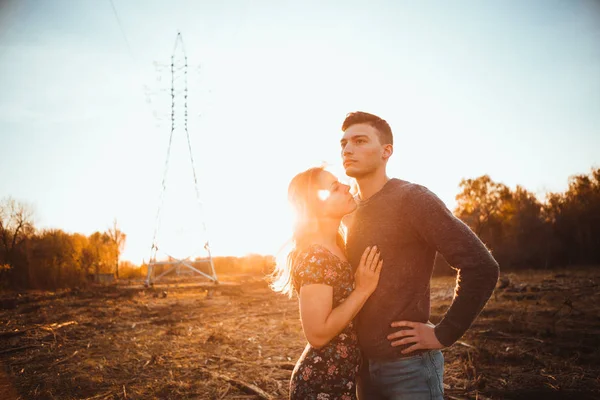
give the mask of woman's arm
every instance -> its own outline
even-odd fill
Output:
[[[326,284],[310,284],[302,286],[299,293],[300,305],[300,314],[304,333],[311,346],[319,348],[327,344],[347,326],[357,314],[377,286],[383,260],[379,260],[379,255],[375,246],[371,249],[367,248],[363,254],[361,261],[355,275],[356,286],[354,291],[337,307],[333,310],[333,287]]]

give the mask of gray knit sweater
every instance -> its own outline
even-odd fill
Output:
[[[437,196],[425,187],[397,179],[391,179],[372,197],[359,203],[358,209],[343,221],[348,227],[346,255],[355,270],[358,266],[362,253],[367,246],[378,245],[384,262],[378,286],[359,313],[356,321],[361,348],[367,357],[375,359],[389,359],[407,356],[400,353],[406,346],[392,347],[387,335],[399,329],[390,327],[391,322],[405,320],[426,323],[430,316],[430,284],[436,251],[442,254],[449,264],[458,270],[456,290],[452,303],[441,322],[434,329],[439,342],[448,347],[461,337],[484,307],[498,280],[499,266],[484,245],[468,226],[454,216]]]

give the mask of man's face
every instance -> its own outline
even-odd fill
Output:
[[[343,165],[347,175],[351,177],[358,178],[364,177],[385,166],[385,162],[391,153],[388,154],[387,146],[391,148],[391,145],[381,145],[376,128],[366,124],[355,124],[346,129],[340,142]]]

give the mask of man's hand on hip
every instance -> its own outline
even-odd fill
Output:
[[[393,347],[409,344],[413,345],[403,350],[401,354],[407,354],[420,349],[428,350],[433,349],[440,349],[444,347],[438,340],[434,331],[435,325],[429,322],[427,324],[423,323],[406,321],[396,321],[391,324],[392,327],[401,327],[405,328],[387,336],[387,339],[391,341]]]

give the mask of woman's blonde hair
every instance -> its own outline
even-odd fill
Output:
[[[279,256],[272,277],[271,288],[275,291],[283,293],[291,297],[294,291],[292,280],[292,272],[297,263],[301,261],[300,257],[305,249],[313,243],[313,239],[320,230],[320,221],[323,216],[321,210],[321,201],[318,196],[317,184],[320,174],[325,171],[325,167],[314,167],[296,175],[291,181],[288,187],[288,199],[295,213],[295,220],[291,242],[291,248],[284,259]],[[341,225],[336,240],[339,247],[344,248],[344,235]]]

